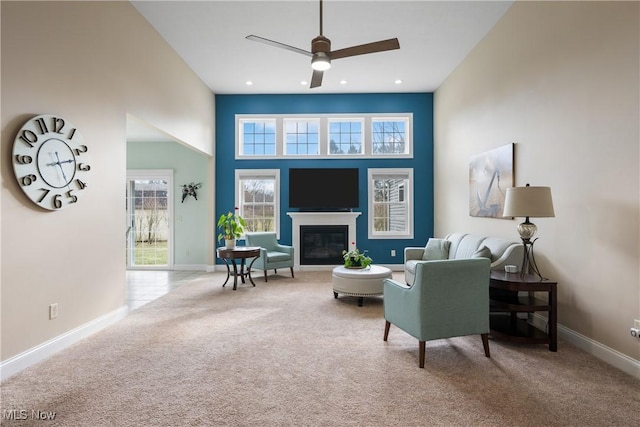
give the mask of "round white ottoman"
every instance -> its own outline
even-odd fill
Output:
[[[383,295],[383,283],[384,279],[393,277],[390,269],[382,266],[371,265],[367,268],[361,269],[352,269],[342,266],[334,267],[332,275],[332,279],[334,298],[337,298],[339,293],[342,294],[359,297],[357,305],[362,306],[364,296]]]

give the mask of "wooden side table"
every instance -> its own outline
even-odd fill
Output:
[[[219,247],[217,250],[217,256],[224,261],[227,268],[227,277],[223,285],[224,288],[232,273],[229,263],[230,260],[233,267],[233,271],[234,283],[233,290],[237,289],[237,280],[240,276],[242,283],[245,283],[245,277],[248,277],[252,285],[255,287],[255,284],[251,276],[251,268],[256,259],[260,256],[260,247],[241,246],[237,246],[233,248]],[[253,258],[247,269],[245,270],[246,259],[250,258]],[[240,268],[238,272],[237,259],[240,259]]]
[[[490,324],[491,334],[496,338],[501,338],[516,342],[549,344],[549,351],[557,352],[557,282],[546,279],[541,279],[536,275],[529,274],[522,276],[518,273],[507,273],[503,271],[491,271],[490,284]],[[532,313],[545,310],[548,314],[548,332],[543,331],[528,323],[526,319],[517,318],[517,313]],[[546,292],[548,296],[547,302],[535,297],[535,292]]]

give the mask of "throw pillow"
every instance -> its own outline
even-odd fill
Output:
[[[486,258],[491,259],[491,252],[489,248],[485,246],[483,246],[476,250],[472,256],[472,258]]]
[[[445,239],[440,239],[430,238],[428,241],[424,251],[422,259],[425,260],[443,260],[448,259],[449,254],[449,250],[451,242]]]

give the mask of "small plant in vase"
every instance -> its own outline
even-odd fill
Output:
[[[355,242],[351,242],[355,249],[349,251],[345,250],[343,251],[344,267],[349,268],[365,268],[372,264],[372,258],[366,255],[366,250],[362,252],[355,246]]]
[[[243,234],[246,224],[244,220],[237,212],[239,208],[235,207],[235,212],[229,212],[226,214],[222,214],[219,219],[217,225],[221,231],[218,235],[218,240],[220,241],[224,240],[226,248],[231,248],[235,247],[235,240],[240,238]]]

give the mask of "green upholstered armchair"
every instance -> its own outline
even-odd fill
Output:
[[[424,369],[425,351],[425,341],[460,336],[480,334],[486,357],[490,357],[488,340],[489,326],[489,295],[490,261],[486,258],[426,261],[416,265],[415,283],[411,286],[389,279],[384,280],[384,313],[385,321],[384,341],[387,341],[391,323],[419,340],[419,366]]]
[[[265,282],[267,282],[267,271],[273,269],[277,274],[277,269],[289,267],[291,272],[292,278],[294,277],[293,267],[294,263],[294,247],[279,244],[276,238],[276,234],[272,232],[251,232],[246,234],[246,246],[256,246],[261,247],[260,253],[260,257],[253,262],[252,268],[263,270]]]

